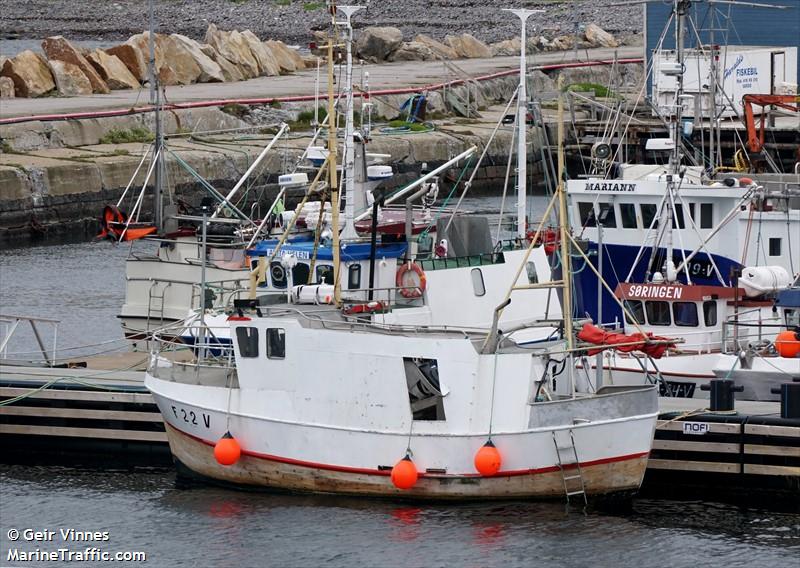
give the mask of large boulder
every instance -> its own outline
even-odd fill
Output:
[[[191,57],[199,69],[199,74],[196,78],[196,82],[223,82],[225,79],[221,66],[204,52],[200,43],[181,34],[171,34],[170,38]]]
[[[133,76],[140,82],[144,82],[148,81],[148,65],[147,60],[137,46],[128,43],[124,43],[104,50],[109,55],[117,57],[128,69]]]
[[[424,34],[420,34],[415,37],[413,41],[417,43],[420,43],[431,49],[436,56],[441,59],[456,59],[458,56],[456,52],[453,48],[438,41]]]
[[[465,33],[458,36],[446,36],[445,43],[451,47],[456,53],[459,58],[487,58],[492,57],[492,53],[490,49],[487,45],[468,33]]]
[[[92,95],[93,89],[92,83],[79,66],[69,62],[57,59],[50,59],[48,64],[55,80],[59,95],[66,96]]]
[[[594,47],[598,47],[615,48],[619,46],[619,43],[612,34],[604,30],[594,23],[591,23],[586,26],[584,34],[587,42]]]
[[[25,50],[4,62],[0,75],[10,78],[14,84],[15,96],[20,97],[38,97],[51,91],[56,87],[54,79],[45,59],[31,50]]]
[[[521,41],[519,37],[514,37],[514,38],[495,43],[494,43],[489,46],[493,56],[516,56],[520,54],[521,48]]]
[[[92,92],[99,93],[110,93],[109,87],[81,52],[62,36],[49,37],[42,41],[42,47],[49,61],[57,60],[77,66],[90,83],[92,88]],[[65,71],[71,78],[75,76],[74,71]],[[65,68],[62,66],[57,66],[60,70]],[[78,88],[77,82],[73,87]],[[60,86],[58,91],[61,92]]]
[[[15,89],[13,80],[10,77],[0,76],[0,98],[15,98]]]
[[[247,79],[259,76],[259,65],[248,45],[248,41],[237,31],[231,31],[227,32],[219,30],[213,23],[208,26],[205,38],[206,43],[212,46],[217,52],[234,65],[238,67],[242,75]]]
[[[356,43],[355,48],[357,55],[366,60],[376,62],[387,60],[392,53],[402,46],[403,39],[402,30],[392,27],[367,27],[359,33]]]
[[[550,49],[556,51],[564,51],[572,49],[575,47],[575,35],[562,35],[554,38],[550,44]]]
[[[224,80],[229,82],[234,81],[239,81],[244,80],[244,76],[242,72],[239,68],[217,52],[213,47],[208,44],[201,44],[201,51],[220,66]]]
[[[259,76],[276,76],[280,74],[281,68],[271,50],[267,48],[255,34],[249,30],[244,30],[241,34],[257,63],[258,67]]]
[[[92,52],[90,52],[87,58],[97,71],[111,90],[130,89],[137,89],[141,86],[137,78],[132,74],[128,68],[117,56],[111,55],[100,49],[96,49]]]
[[[281,41],[273,40],[268,40],[264,42],[266,48],[270,50],[275,58],[282,72],[290,73],[305,68],[305,63],[302,57],[297,50],[290,48]]]
[[[131,36],[125,43],[130,45],[136,49],[139,53],[139,59],[143,62],[144,68],[143,76],[138,76],[142,82],[149,81],[149,70],[150,52],[149,41],[150,35],[148,31]],[[157,40],[159,34],[155,34],[154,41],[155,69],[157,70],[161,68],[164,62],[163,55],[161,48]]]
[[[161,35],[157,35],[156,39],[163,55],[163,62],[159,72],[167,66],[172,73],[173,79],[169,84],[188,85],[196,82],[201,74],[201,69],[188,49],[186,49],[183,43],[171,36]]]
[[[415,41],[410,42],[404,42],[399,49],[390,56],[390,61],[428,61],[438,59],[437,55],[430,47],[423,43]]]

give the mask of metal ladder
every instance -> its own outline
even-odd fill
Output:
[[[553,441],[555,446],[559,469],[562,475],[563,483],[567,505],[570,505],[570,497],[582,496],[584,504],[584,506],[588,505],[584,482],[575,444],[573,431],[569,429],[569,445],[563,446],[559,444],[555,431],[552,432]],[[564,468],[575,465],[574,469],[570,468],[569,472]],[[578,473],[571,473],[575,471]]]
[[[150,325],[154,315],[159,318],[159,323],[158,327],[163,327],[164,321],[164,307],[166,288],[170,286],[171,283],[167,283],[161,290],[161,294],[154,294],[154,289],[156,289],[158,282],[154,281],[151,286],[148,293],[148,307],[146,323],[145,335],[149,335],[151,332]],[[160,305],[156,302],[153,301],[160,301]]]

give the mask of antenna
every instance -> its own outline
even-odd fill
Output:
[[[544,10],[513,9],[503,9],[517,16],[521,21],[519,88],[517,102],[518,149],[517,156],[518,161],[517,178],[517,234],[519,238],[526,238],[526,216],[527,212],[526,197],[527,189],[526,185],[527,177],[527,109],[528,99],[527,95],[526,36],[527,19],[535,13],[544,13]]]
[[[353,240],[359,238],[354,226],[355,182],[354,145],[354,111],[352,65],[352,50],[353,30],[351,22],[352,15],[359,10],[364,9],[364,6],[354,6],[337,6],[337,12],[344,13],[346,20],[346,71],[345,82],[346,104],[346,113],[344,147],[345,197],[345,223],[341,235],[341,239]]]

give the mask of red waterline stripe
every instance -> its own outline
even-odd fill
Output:
[[[144,113],[153,112],[154,108],[150,106],[111,110],[58,114],[51,114],[0,118],[0,125],[13,124],[34,121],[51,121],[122,116]],[[175,110],[219,106],[223,106],[227,104],[269,104],[275,102],[303,102],[315,100],[315,95],[300,95],[266,98],[223,99],[185,103],[175,103],[162,106],[163,110]],[[607,60],[551,64],[532,67],[533,70],[548,71],[562,69],[588,67],[616,64],[635,64],[644,62],[642,58],[627,58],[629,59]],[[464,84],[468,80],[458,79],[453,81],[410,88],[388,89],[369,92],[369,96],[378,96],[398,94],[408,94],[424,91],[438,90],[448,87]],[[476,77],[469,80],[482,81],[519,74],[519,70],[515,69]],[[355,92],[354,97],[365,97],[367,93]]]
[[[391,470],[384,470],[341,466],[300,460],[255,452],[248,450],[242,449],[240,453],[252,457],[302,467],[348,473],[356,473],[368,475],[391,476]],[[650,451],[601,459],[567,465],[564,469],[572,469],[578,466],[584,467],[626,461],[648,456]],[[501,471],[493,477],[510,477],[524,475],[540,474],[559,471],[559,466],[550,466],[545,468]],[[452,474],[433,474],[419,471],[419,477],[440,478],[479,478],[484,476],[478,473]],[[215,447],[215,443],[187,433],[174,427],[170,424],[164,423],[170,428],[182,435],[211,447]]]

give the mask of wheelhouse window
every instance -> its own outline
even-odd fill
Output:
[[[486,292],[482,272],[479,268],[475,268],[471,270],[471,276],[474,294],[477,296],[484,296]]]
[[[348,289],[353,290],[359,289],[361,285],[361,268],[362,268],[360,264],[354,264],[349,266],[348,271]]]
[[[318,265],[316,268],[316,282],[320,284],[325,284],[334,285],[334,271],[332,265]]]
[[[251,358],[258,357],[259,352],[258,345],[258,329],[254,327],[243,327],[236,327],[236,337],[240,356],[244,358]]]
[[[596,227],[596,221],[593,204],[590,202],[578,202],[579,215],[581,226],[586,227]]]
[[[640,324],[645,324],[644,308],[642,302],[638,300],[625,300],[624,303],[625,308],[636,321],[632,321],[630,317],[626,314],[625,319],[628,324],[632,324],[636,323]]]
[[[287,286],[287,278],[286,269],[282,266],[280,262],[275,261],[270,264],[270,275],[272,282],[272,287],[280,289],[285,289]]]
[[[310,272],[310,268],[308,264],[303,263],[299,263],[292,268],[292,279],[294,285],[301,285],[308,284]]]
[[[633,229],[637,228],[637,222],[635,205],[630,203],[622,203],[619,205],[622,227],[628,229]]]
[[[270,359],[285,359],[285,330],[282,328],[267,328],[267,357]]]
[[[403,358],[409,396],[410,409],[414,420],[430,420],[441,421],[445,420],[443,400],[443,395],[439,380],[437,360],[421,358]]]
[[[768,251],[769,256],[781,256],[781,238],[769,238]]]
[[[616,228],[616,220],[615,211],[613,203],[601,203],[599,206],[599,212],[598,219],[600,223],[603,227],[610,228]]]
[[[672,227],[676,228],[685,229],[685,222],[683,208],[682,204],[675,204],[674,209],[674,213],[672,221]]]
[[[713,218],[713,203],[700,203],[700,229],[710,229],[714,227]]]
[[[713,300],[703,302],[703,308],[705,327],[711,327],[716,326],[717,322],[717,302]]]
[[[667,326],[671,325],[670,306],[668,302],[660,301],[648,301],[645,303],[647,319],[649,325],[663,326]]]
[[[643,226],[646,229],[651,227],[656,228],[658,227],[658,221],[656,220],[657,208],[656,204],[641,204],[641,211]]]
[[[673,317],[675,325],[687,327],[697,327],[699,324],[697,308],[696,304],[693,302],[673,302]]]

